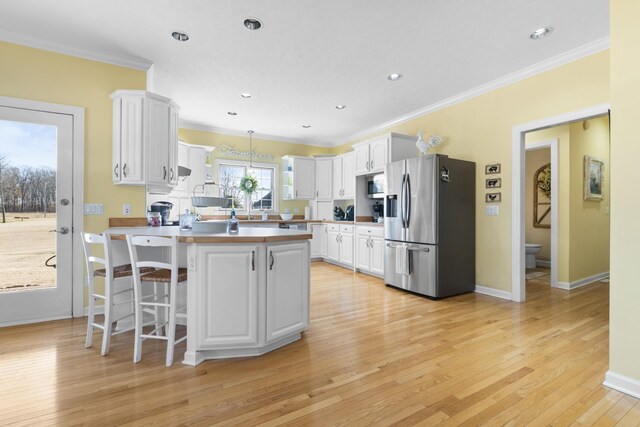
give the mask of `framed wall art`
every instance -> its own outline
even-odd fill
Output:
[[[495,193],[487,193],[486,196],[486,202],[501,202],[501,193],[499,192]]]
[[[487,177],[485,186],[487,189],[496,188],[501,188],[501,178],[488,178]]]
[[[485,174],[499,174],[501,171],[501,164],[499,163],[495,163],[493,164],[489,164],[485,166]]]
[[[604,170],[604,163],[601,159],[587,155],[584,155],[584,200],[590,200],[601,201],[603,198]]]

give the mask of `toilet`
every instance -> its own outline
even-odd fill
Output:
[[[525,262],[526,268],[531,269],[536,268],[536,255],[541,249],[541,244],[526,243],[525,248],[526,261]]]

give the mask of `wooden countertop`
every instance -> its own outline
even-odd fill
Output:
[[[260,228],[240,227],[238,234],[216,233],[207,233],[187,231],[182,231],[176,226],[170,227],[118,227],[106,229],[105,233],[110,234],[113,239],[121,240],[125,238],[125,235],[138,235],[172,237],[176,236],[179,242],[188,243],[257,243],[276,242],[306,240],[312,239],[313,235],[305,231],[274,228]]]

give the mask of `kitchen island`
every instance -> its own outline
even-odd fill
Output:
[[[239,234],[213,233],[200,233],[180,231],[178,227],[144,227],[124,228],[116,227],[105,231],[118,241],[126,235],[174,236],[178,238],[180,266],[188,267],[188,280],[186,301],[187,311],[187,348],[183,363],[194,367],[206,359],[213,359],[261,355],[300,339],[303,331],[307,329],[309,322],[309,240],[313,236],[304,231],[270,228],[258,228],[240,227]],[[114,245],[114,255],[127,249],[123,242]]]

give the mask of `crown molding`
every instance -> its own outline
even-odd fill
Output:
[[[322,147],[335,147],[342,144],[331,141],[297,139],[267,134],[255,132],[253,135],[254,138],[292,144],[298,144]],[[179,121],[179,127],[199,131],[212,132],[225,135],[249,137],[247,131],[242,131],[231,129],[217,127],[197,122],[181,119]]]
[[[81,58],[129,68],[146,72],[151,66],[153,62],[141,58],[94,50],[76,47],[39,38],[21,35],[10,32],[4,30],[0,30],[0,40],[12,43],[55,52]]]
[[[478,96],[556,68],[605,50],[609,49],[610,45],[610,37],[607,36],[543,61],[479,86],[453,96],[381,124],[362,131],[358,132],[345,139],[348,141],[353,141],[365,137],[369,135],[406,122],[468,100]]]

